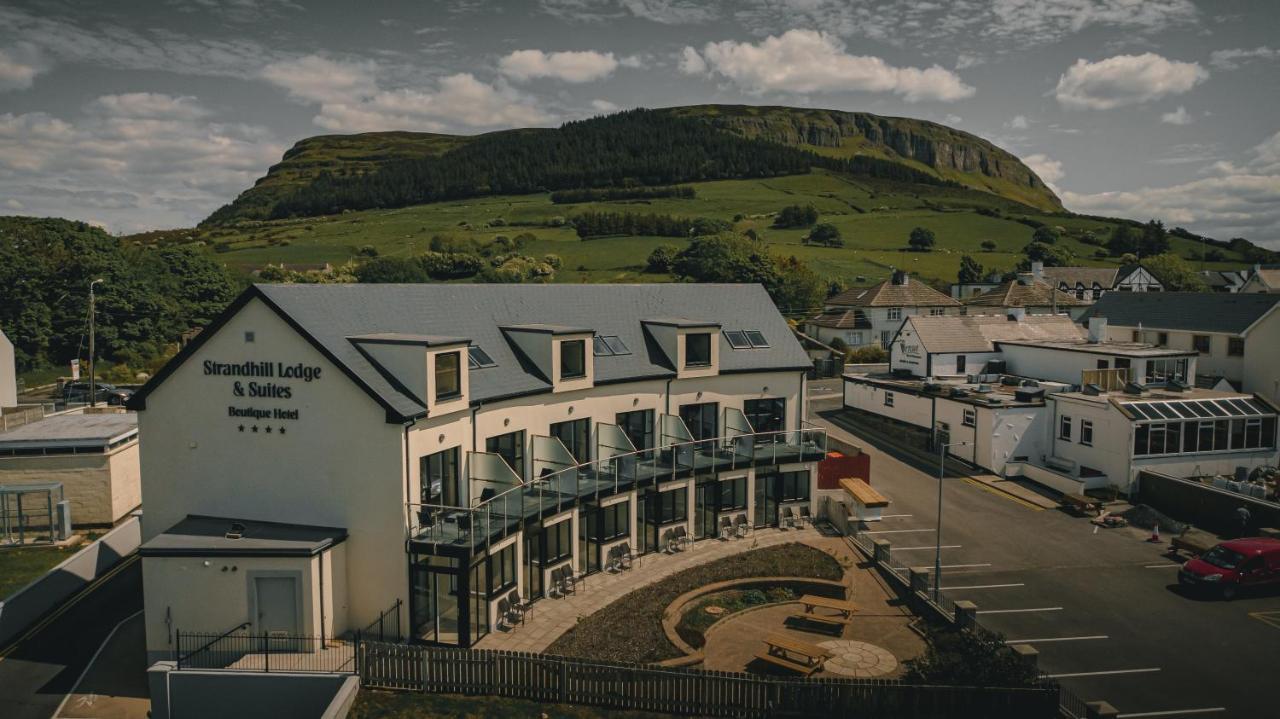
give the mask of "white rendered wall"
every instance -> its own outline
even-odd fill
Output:
[[[900,391],[888,390],[876,385],[854,382],[845,382],[845,395],[844,406],[893,419],[931,430],[933,426],[932,397],[910,395]],[[892,408],[884,405],[885,392],[892,392],[894,401]]]
[[[12,343],[0,330],[0,408],[17,406],[15,350]]]

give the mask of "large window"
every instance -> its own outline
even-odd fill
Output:
[[[607,506],[602,507],[594,511],[588,512],[587,523],[587,537],[596,542],[604,542],[620,538],[630,534],[630,499]]]
[[[887,320],[900,320],[902,317],[902,312],[903,308],[899,307],[891,307],[887,309]]]
[[[590,417],[582,419],[550,424],[550,435],[559,439],[574,458],[580,464],[584,464],[590,461],[591,457],[590,435],[591,423]]]
[[[486,442],[486,451],[501,456],[518,476],[523,480],[525,476],[524,463],[524,454],[525,432],[522,430],[488,438]]]
[[[572,525],[572,520],[564,520],[556,524],[544,528],[542,532],[542,546],[540,550],[540,554],[537,558],[541,566],[549,566],[571,556],[573,548]]]
[[[658,524],[667,524],[686,521],[688,512],[688,488],[679,488],[658,493],[656,497],[656,517]]]
[[[1134,433],[1134,456],[1182,453],[1199,453],[1267,449],[1275,447],[1276,420],[1274,416],[1204,420],[1184,422],[1142,423],[1136,425]]]
[[[489,598],[495,598],[516,586],[517,579],[516,562],[516,554],[518,543],[512,543],[503,549],[491,554],[488,559],[489,563],[488,571],[489,577]]]
[[[1233,337],[1228,339],[1228,356],[1244,356],[1245,352],[1245,342],[1244,338],[1237,338]]]
[[[810,499],[810,473],[806,471],[797,471],[795,472],[784,472],[779,474],[779,502],[806,501]]]
[[[1166,382],[1175,380],[1187,382],[1188,359],[1184,358],[1163,358],[1161,359],[1148,359],[1146,365],[1146,382]]]
[[[1087,446],[1092,446],[1093,440],[1093,428],[1092,421],[1088,420],[1081,420],[1080,427],[1080,444]]]
[[[785,412],[786,402],[785,398],[767,398],[763,399],[753,399],[744,401],[744,415],[748,421],[757,433],[772,432],[781,432],[785,430]]]
[[[459,448],[455,447],[421,457],[420,462],[421,499],[424,504],[441,504],[449,506],[459,506],[458,488],[459,484]]]
[[[1211,339],[1209,335],[1192,335],[1192,341],[1193,349],[1200,354],[1210,354],[1211,343]]]
[[[742,477],[735,479],[723,480],[719,482],[719,498],[718,507],[720,511],[745,509],[747,505],[747,477]]]
[[[1060,417],[1060,426],[1059,437],[1060,439],[1070,441],[1072,437],[1072,418],[1064,415]]]
[[[685,336],[685,367],[705,367],[711,365],[711,333],[692,333]]]
[[[634,411],[624,412],[616,414],[616,423],[638,451],[646,450],[654,448],[654,410],[636,410]]]
[[[434,368],[435,390],[435,397],[437,401],[452,399],[461,396],[461,385],[460,352],[449,352],[436,355]]]
[[[684,422],[694,440],[708,440],[715,439],[718,435],[718,411],[719,405],[714,403],[681,405],[679,409],[679,415]]]
[[[565,340],[560,342],[560,376],[561,380],[581,378],[586,376],[585,345],[585,340]]]

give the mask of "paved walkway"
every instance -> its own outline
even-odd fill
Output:
[[[800,529],[758,529],[746,538],[723,541],[716,539],[698,541],[690,548],[674,554],[654,553],[638,557],[631,569],[614,574],[605,572],[591,575],[576,593],[564,598],[546,598],[535,602],[524,624],[506,632],[500,631],[491,632],[476,644],[475,648],[541,652],[584,617],[591,615],[632,591],[653,584],[681,571],[749,550],[821,537],[811,526]]]

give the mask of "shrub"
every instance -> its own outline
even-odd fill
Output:
[[[884,348],[877,344],[864,345],[849,352],[846,357],[846,362],[854,364],[869,364],[882,363],[888,361],[888,353]]]
[[[989,239],[982,241],[981,246],[982,249],[987,252],[991,252],[995,250],[998,244],[992,240]]]
[[[909,247],[912,251],[926,252],[931,251],[936,242],[936,235],[932,230],[922,227],[916,227],[911,230],[908,243]]]
[[[795,228],[812,226],[818,221],[819,213],[813,205],[800,205],[796,204],[782,208],[775,217],[774,226],[780,228]]]
[[[1008,648],[1002,635],[984,630],[948,630],[932,631],[929,636],[929,643],[924,656],[906,662],[907,670],[904,679],[911,683],[934,685],[1035,688],[1044,686],[1044,681],[1035,667],[1023,661]]]
[[[363,257],[377,257],[379,253],[378,249],[372,245],[367,244],[359,247],[357,251],[357,255]]]
[[[809,234],[808,241],[812,243],[830,247],[842,247],[844,242],[839,229],[834,225],[827,223],[823,223],[815,226]]]

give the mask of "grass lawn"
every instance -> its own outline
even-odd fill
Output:
[[[495,697],[474,697],[454,695],[361,690],[349,715],[350,719],[453,719],[461,716],[470,719],[540,719],[544,717],[551,719],[660,719],[670,715],[633,711],[621,711],[573,705],[547,704],[525,700]]]
[[[0,598],[5,598],[71,556],[82,547],[77,546],[69,548],[37,547],[5,548],[0,550]]]
[[[830,555],[807,545],[792,543],[749,551],[680,572],[659,583],[636,590],[582,620],[548,647],[545,653],[614,661],[646,663],[677,657],[682,654],[666,638],[661,622],[663,613],[671,602],[683,593],[720,581],[763,576],[794,576],[838,580],[843,576],[843,567]]]

